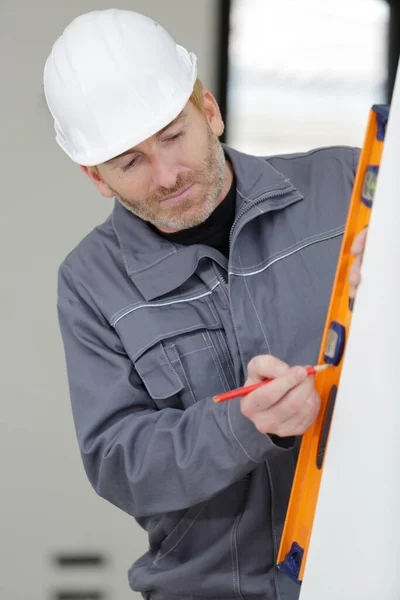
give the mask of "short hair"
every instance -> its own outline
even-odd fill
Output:
[[[193,90],[189,99],[190,103],[191,101],[202,113],[204,109],[204,104],[203,85],[200,79],[198,77],[195,82]]]

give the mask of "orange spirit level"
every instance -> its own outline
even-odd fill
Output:
[[[365,138],[354,183],[350,206],[324,331],[318,363],[328,363],[334,367],[316,375],[315,387],[321,397],[321,408],[318,418],[304,435],[302,441],[287,514],[278,555],[278,568],[300,584],[303,578],[321,479],[324,458],[335,401],[340,379],[346,340],[351,322],[353,302],[349,300],[349,290],[348,277],[353,258],[350,249],[355,237],[369,223],[372,205],[383,147],[389,107],[382,105],[374,105],[370,112]]]

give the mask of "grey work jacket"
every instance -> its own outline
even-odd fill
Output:
[[[162,238],[117,202],[110,218],[90,233],[66,259],[59,270],[59,317],[65,349],[73,413],[80,449],[87,476],[97,493],[135,518],[149,532],[149,550],[129,571],[130,586],[148,599],[294,600],[300,591],[297,585],[274,568],[297,456],[298,443],[286,449],[280,441],[258,432],[252,423],[241,414],[239,398],[216,406],[211,396],[244,384],[248,361],[257,354],[271,354],[291,364],[315,364],[318,355],[354,179],[359,150],[346,147],[323,148],[302,154],[257,158],[224,147],[235,172],[237,184],[236,217],[231,231],[229,262],[219,251],[201,244],[182,246]]]

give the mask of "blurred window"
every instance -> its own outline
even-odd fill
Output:
[[[383,0],[232,0],[229,47],[229,74],[227,104],[227,143],[242,151],[259,155],[301,151],[327,145],[362,145],[369,111],[372,104],[385,102],[385,88],[387,73],[386,45],[389,14],[389,4]]]

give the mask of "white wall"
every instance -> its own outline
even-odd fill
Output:
[[[389,600],[399,599],[400,581],[400,510],[399,444],[400,412],[398,375],[399,369],[399,344],[400,323],[399,306],[400,274],[399,268],[400,252],[398,225],[400,218],[398,179],[400,160],[400,68],[398,68],[369,226],[362,267],[362,277],[352,317],[329,436],[300,600]],[[365,159],[375,156],[367,152]]]
[[[0,109],[1,231],[0,271],[2,279],[0,291],[1,320],[0,443],[1,502],[0,523],[0,597],[5,600],[43,600],[55,598],[54,590],[93,587],[108,591],[110,600],[135,597],[128,589],[126,572],[131,563],[146,550],[146,536],[130,518],[95,495],[84,474],[77,447],[70,409],[63,353],[56,315],[56,275],[59,264],[70,249],[91,229],[109,214],[113,202],[104,200],[80,171],[62,152],[56,144],[42,89],[43,66],[52,44],[71,19],[84,12],[110,7],[104,0],[36,0],[0,0]],[[198,55],[200,75],[206,84],[215,91],[217,61],[215,54],[218,2],[214,0],[143,0],[130,2],[119,1],[118,7],[142,11],[160,21],[180,43]],[[56,551],[100,551],[111,558],[106,570],[61,571],[52,564],[51,557]]]

